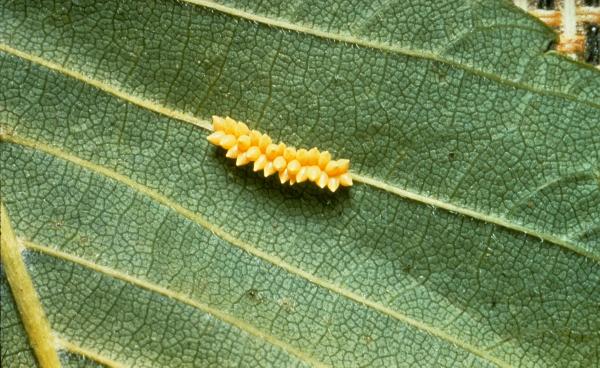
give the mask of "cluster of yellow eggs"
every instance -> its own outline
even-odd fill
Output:
[[[253,168],[255,172],[263,170],[266,177],[277,173],[282,184],[288,181],[290,185],[307,181],[313,182],[321,188],[327,188],[333,192],[337,190],[339,186],[352,186],[352,179],[348,171],[349,167],[349,159],[332,160],[329,151],[320,152],[316,147],[309,150],[290,147],[283,143],[274,144],[270,137],[255,130],[250,130],[247,125],[242,122],[238,122],[228,117],[212,116],[213,133],[207,138],[210,142],[227,150],[226,157],[236,159],[236,165],[241,166],[253,162]]]

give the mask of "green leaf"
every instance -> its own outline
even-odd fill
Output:
[[[10,362],[12,366],[35,366],[35,359],[32,351],[28,344],[26,333],[19,318],[18,312],[9,288],[3,268],[0,267],[0,311],[1,315],[0,324],[0,350],[2,363]]]
[[[550,30],[506,1],[283,1],[14,1],[0,4],[0,79],[1,195],[47,318],[64,366],[363,366],[590,367],[600,362],[600,72],[548,51],[555,37]],[[318,147],[351,160],[355,186],[332,194],[307,185],[284,186],[235,165],[206,141],[208,121],[212,114],[229,115],[296,147]],[[2,290],[2,366],[20,366],[21,359],[4,352],[23,350],[23,330],[3,328],[18,321],[4,286]]]

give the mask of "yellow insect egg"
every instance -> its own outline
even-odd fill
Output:
[[[320,188],[324,188],[328,183],[329,179],[329,177],[326,172],[321,172],[321,173],[316,183]],[[341,183],[341,180],[340,181]]]
[[[284,150],[283,156],[286,160],[287,161],[289,162],[294,161],[297,155],[296,149],[293,147],[286,147]]]
[[[329,162],[331,159],[331,155],[328,151],[324,151],[320,153],[318,160],[318,165],[323,171]]]
[[[309,164],[308,157],[309,157],[308,152],[306,149],[299,149],[297,152],[297,159],[303,166]]]
[[[235,129],[237,137],[238,136],[246,135],[250,133],[250,131],[246,124],[239,122],[241,123],[238,123]]]
[[[215,131],[215,132],[208,136],[207,138],[209,142],[215,145],[220,145],[221,140],[225,137],[225,133],[222,131]]]
[[[340,173],[344,173],[348,172],[349,168],[349,163],[350,163],[348,159],[341,159],[339,160],[338,161],[339,166],[338,170]]]
[[[225,129],[225,121],[222,117],[214,116],[212,121],[213,125],[213,129],[215,133],[221,132],[222,134]]]
[[[237,122],[232,119],[228,117],[227,116],[224,120],[224,129],[225,133],[235,135],[237,130]]]
[[[295,176],[300,171],[301,167],[301,165],[299,161],[294,159],[288,163],[287,168],[289,175],[293,175]]]
[[[267,177],[277,172],[277,171],[274,166],[273,162],[269,162],[265,165],[264,170],[264,176]]]
[[[307,164],[312,165],[317,165],[319,160],[320,154],[320,153],[317,148],[313,148],[309,150],[307,154]]]
[[[259,146],[260,139],[262,136],[263,135],[259,132],[255,130],[253,130],[250,132],[251,144],[253,146]]]
[[[220,144],[222,147],[228,150],[235,146],[237,142],[237,140],[235,136],[233,135],[227,135],[221,139]]]
[[[332,177],[334,178],[330,178],[327,184],[327,187],[333,192],[334,192],[338,189],[340,182],[338,178],[336,177]]]
[[[238,157],[239,153],[239,151],[237,145],[235,145],[229,149],[226,154],[226,157],[231,158],[233,159]]]
[[[283,184],[287,181],[289,180],[288,170],[284,170],[279,173],[279,176],[281,184]]]
[[[348,174],[350,173],[345,173],[339,176],[340,184],[343,186],[352,186],[353,184],[353,182],[351,176]]]
[[[246,152],[247,159],[254,162],[260,157],[261,153],[260,149],[258,147],[254,146],[251,146]]]
[[[240,151],[244,151],[248,150],[251,146],[251,140],[250,136],[246,135],[241,135],[238,139],[238,148]]]
[[[248,159],[246,154],[244,153],[239,155],[238,156],[236,160],[236,166],[241,166],[249,163],[250,162]]]
[[[301,167],[296,176],[296,181],[299,183],[303,182],[307,180],[307,168],[308,167],[304,166],[302,167]]]
[[[316,166],[311,166],[307,168],[307,176],[309,180],[315,182],[319,177],[321,173],[321,170]]]
[[[264,134],[263,134],[260,139],[259,144],[259,148],[260,148],[262,152],[266,152],[267,147],[271,144],[272,140],[271,139],[268,135]]]
[[[226,149],[226,157],[236,159],[236,165],[240,166],[252,163],[254,172],[262,170],[265,177],[278,173],[279,180],[282,184],[287,182],[291,185],[307,181],[313,182],[322,189],[326,187],[334,193],[340,186],[353,186],[352,178],[349,172],[349,160],[345,159],[333,160],[330,153],[326,151],[320,152],[315,146],[309,150],[303,148],[298,150],[283,143],[274,144],[268,135],[252,130],[245,124],[228,117],[212,116],[212,127],[214,132],[207,137],[208,142]]]
[[[266,156],[261,154],[258,158],[254,163],[254,165],[253,170],[256,172],[261,170],[264,169],[268,162]]]
[[[285,159],[281,156],[277,156],[273,161],[274,168],[278,171],[283,171],[281,170],[285,169],[287,164]]]
[[[278,150],[278,146],[275,144],[271,143],[266,147],[265,154],[268,160],[272,161],[273,160],[277,157],[278,157],[277,150]]]

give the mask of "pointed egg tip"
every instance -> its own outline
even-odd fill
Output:
[[[247,157],[246,154],[241,154],[237,157],[236,162],[236,166],[242,166],[250,162]]]
[[[323,170],[325,170],[326,166],[329,162],[331,159],[331,155],[328,151],[324,151],[320,153],[318,161],[318,166]]]
[[[307,180],[307,168],[302,166],[296,175],[296,181],[297,183],[301,183]]]
[[[283,157],[281,156],[277,156],[273,162],[274,167],[277,171],[281,171],[286,168],[287,163]]]
[[[249,136],[247,135],[242,135],[238,138],[237,145],[238,143],[238,147],[241,151],[245,151],[248,150],[251,146],[251,140]]]
[[[276,171],[274,167],[272,162],[270,162],[265,166],[264,171],[264,176],[267,177],[274,174]]]
[[[266,152],[267,147],[272,143],[272,139],[268,136],[269,135],[263,134],[260,139],[259,142],[259,148],[260,148],[262,152]]]
[[[212,118],[212,127],[215,132],[218,131],[223,131],[224,127],[224,120],[223,118],[219,116],[213,115]]]
[[[282,170],[284,171],[279,172],[279,177],[281,184],[283,184],[289,180],[289,176],[287,170]]]
[[[257,172],[265,168],[266,165],[268,161],[264,155],[260,155],[256,161],[254,162],[253,171]]]
[[[327,186],[331,192],[335,192],[338,189],[339,185],[339,179],[337,178],[330,178],[327,184]]]
[[[327,186],[329,178],[326,172],[321,172],[321,174],[316,183],[319,187],[323,189],[326,185]]]
[[[210,134],[207,138],[207,140],[211,143],[215,145],[219,145],[220,142],[225,135],[222,131],[215,131],[214,133]]]
[[[236,135],[237,122],[233,119],[228,116],[224,118],[224,131],[228,134]]]
[[[347,172],[349,170],[349,166],[350,162],[348,159],[340,159],[339,161],[338,159],[339,170],[343,173]]]
[[[352,178],[349,173],[346,173],[339,176],[339,178],[340,184],[343,186],[348,187],[353,185],[353,181]]]
[[[237,122],[236,129],[235,131],[237,136],[248,135],[250,132],[250,130],[246,124],[242,122]]]
[[[318,166],[309,166],[307,170],[307,176],[310,181],[315,182],[319,177],[321,173],[321,171]]]
[[[247,158],[251,161],[255,161],[259,158],[261,154],[260,150],[256,147],[252,146],[254,147],[250,147],[246,152]]]
[[[226,157],[229,158],[237,158],[239,154],[239,151],[237,147],[238,146],[234,146],[228,150],[226,154]]]

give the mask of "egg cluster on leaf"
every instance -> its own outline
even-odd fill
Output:
[[[352,186],[352,179],[349,173],[349,160],[345,159],[333,160],[330,153],[326,151],[321,152],[317,148],[305,149],[296,149],[283,143],[274,144],[270,137],[255,130],[250,130],[247,125],[242,122],[238,122],[228,117],[213,116],[212,121],[213,132],[207,138],[210,142],[227,150],[226,157],[236,159],[236,165],[240,166],[252,163],[255,172],[263,170],[265,178],[277,173],[282,184],[287,182],[291,185],[307,181],[313,182],[321,188],[327,188],[334,193],[340,186]]]

